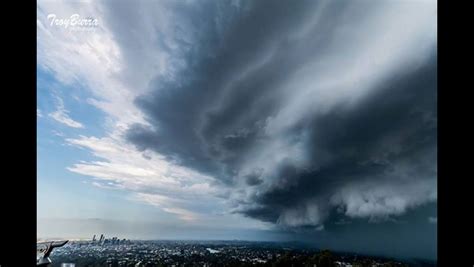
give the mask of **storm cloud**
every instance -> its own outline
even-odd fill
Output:
[[[153,150],[173,162],[212,177],[233,212],[285,227],[321,227],[334,213],[351,218],[366,218],[372,221],[387,219],[436,200],[437,152],[437,102],[436,1],[337,1],[215,1],[184,8],[175,7],[184,20],[175,30],[175,47],[155,41],[159,47],[178,52],[177,68],[174,72],[155,75],[145,93],[135,99],[135,104],[143,113],[148,124],[135,124],[126,133],[126,139],[141,150]],[[132,33],[115,31],[118,39]]]

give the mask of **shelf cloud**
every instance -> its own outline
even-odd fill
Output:
[[[436,115],[436,2],[383,1],[379,3],[338,1],[261,1],[255,2],[245,1],[235,6],[222,7],[217,3],[208,12],[217,12],[204,17],[200,12],[191,15],[191,20],[200,21],[199,27],[188,29],[191,33],[199,29],[203,33],[194,43],[183,40],[182,63],[186,67],[173,76],[158,75],[149,83],[148,92],[135,98],[135,103],[143,113],[148,125],[134,124],[126,133],[126,139],[141,150],[152,150],[179,164],[214,177],[216,186],[229,193],[226,197],[233,212],[284,226],[321,226],[335,212],[354,218],[384,219],[404,213],[408,210],[436,200],[436,134],[437,128]]]

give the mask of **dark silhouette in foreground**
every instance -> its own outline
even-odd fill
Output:
[[[66,241],[55,241],[41,242],[37,243],[37,266],[49,266],[52,262],[50,258],[49,257],[53,249],[55,248],[64,246],[68,241],[69,240],[64,240]]]

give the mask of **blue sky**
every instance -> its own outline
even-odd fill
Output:
[[[107,134],[104,126],[106,118],[105,113],[86,102],[90,95],[85,87],[77,83],[69,85],[57,81],[53,75],[38,65],[37,82],[39,114],[37,120],[37,147],[38,155],[37,159],[38,191],[38,214],[40,218],[96,218],[119,219],[132,215],[137,216],[146,214],[145,220],[160,218],[164,213],[152,206],[127,200],[128,192],[114,189],[108,190],[92,185],[93,181],[90,177],[73,172],[66,169],[79,161],[95,161],[99,159],[85,149],[71,145],[66,140],[70,138],[79,138],[83,136],[95,136],[100,137]],[[64,103],[67,115],[70,119],[80,123],[84,127],[76,128],[54,119],[51,114],[58,110],[58,99]]]
[[[81,161],[96,161],[101,159],[84,148],[73,145],[66,140],[87,136],[102,137],[107,135],[107,114],[98,108],[87,102],[92,96],[89,89],[79,82],[65,83],[57,80],[54,74],[39,64],[37,68],[37,108],[38,112],[37,123],[37,162],[38,200],[37,204],[39,223],[39,238],[57,237],[60,233],[73,238],[85,238],[94,233],[94,228],[99,226],[93,223],[105,220],[113,220],[118,223],[131,222],[135,223],[168,224],[178,223],[172,213],[168,213],[156,207],[133,198],[129,191],[113,188],[102,188],[93,177],[68,170],[68,168]],[[81,127],[77,127],[73,124],[55,119],[52,115],[63,105],[63,112],[72,121],[80,123]],[[80,231],[71,226],[82,220],[89,220],[93,222],[90,230]],[[222,235],[214,230],[215,237],[236,238],[229,233]],[[160,238],[157,234],[146,236],[146,232],[137,235],[141,238]],[[166,238],[187,237],[179,231],[171,235]],[[53,224],[64,220],[68,222],[57,227]],[[210,211],[197,205],[196,210]],[[124,234],[133,237],[133,232]],[[107,233],[107,229],[98,228]]]
[[[86,160],[91,160],[95,158],[89,153],[81,149],[68,145],[64,139],[86,134],[100,135],[104,134],[103,123],[105,118],[103,112],[83,102],[87,97],[86,91],[78,85],[70,86],[58,82],[52,74],[38,66],[37,80],[38,106],[40,113],[37,120],[37,156],[38,196],[38,217],[62,217],[66,215],[74,218],[101,217],[101,213],[107,211],[116,216],[121,212],[116,209],[122,206],[126,206],[129,202],[123,200],[123,194],[113,191],[103,191],[90,185],[90,179],[67,170],[67,168],[79,159]],[[57,121],[48,115],[57,110],[58,97],[63,101],[69,112],[75,115],[73,119],[87,126],[83,128],[73,128]]]
[[[437,151],[437,80],[437,18],[436,1],[318,1],[283,2],[238,0],[226,1],[97,1],[73,2],[59,1],[38,1],[37,12],[37,64],[38,237],[85,238],[101,232],[132,238],[250,239],[255,240],[302,240],[336,248],[375,252],[386,241],[377,237],[398,238],[387,254],[436,257]],[[372,236],[358,248],[347,246],[361,235]],[[414,232],[424,237],[406,246]]]

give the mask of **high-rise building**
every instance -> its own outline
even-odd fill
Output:
[[[95,242],[96,240],[96,235],[94,233],[92,241]]]

